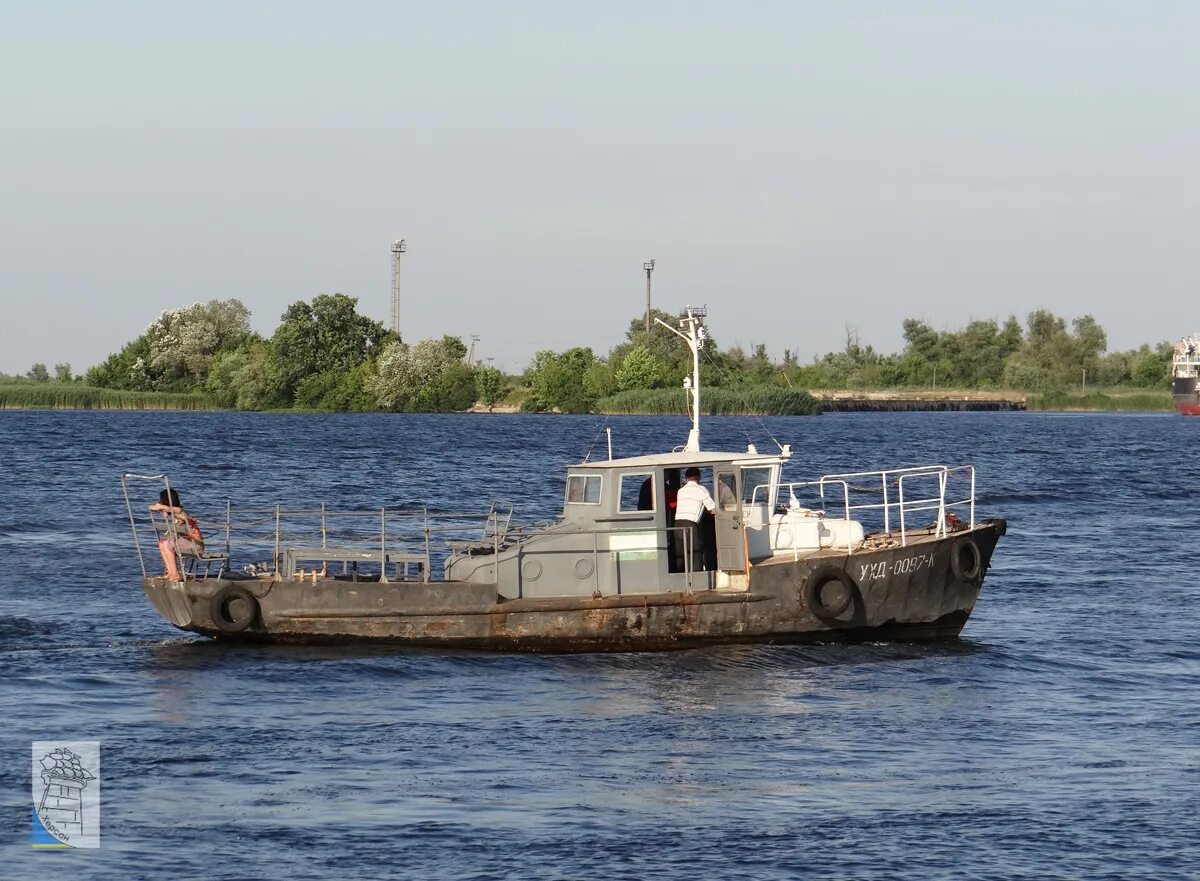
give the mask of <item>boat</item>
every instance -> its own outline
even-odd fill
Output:
[[[1200,332],[1181,340],[1175,347],[1172,365],[1172,389],[1174,402],[1178,413],[1190,416],[1200,416],[1200,390],[1198,386],[1200,375]]]
[[[567,466],[561,516],[552,522],[518,525],[511,504],[495,501],[486,512],[462,514],[424,509],[343,511],[320,505],[236,511],[232,502],[201,522],[222,524],[221,534],[190,554],[176,552],[177,578],[151,572],[145,559],[156,542],[172,538],[177,523],[139,513],[131,501],[148,480],[170,488],[169,476],[126,473],[120,477],[148,600],[175,628],[216,638],[300,643],[359,642],[520,652],[654,651],[724,644],[953,639],[960,634],[978,599],[997,542],[1007,531],[1004,519],[977,519],[974,466],[938,464],[830,474],[804,480],[784,480],[783,469],[794,456],[789,444],[776,444],[776,451],[702,449],[700,355],[707,335],[704,309],[687,307],[674,323],[660,321],[691,348],[692,371],[683,381],[692,423],[686,442],[667,452],[623,458],[607,457]],[[696,525],[675,518],[679,487],[694,468],[713,505]]]

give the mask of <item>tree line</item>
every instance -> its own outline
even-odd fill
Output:
[[[1124,351],[1107,352],[1107,333],[1090,314],[1069,322],[1045,309],[1029,313],[1023,326],[1014,315],[1001,323],[995,320],[974,320],[958,331],[937,330],[924,321],[910,318],[903,322],[904,349],[896,354],[882,354],[861,343],[857,333],[848,328],[844,348],[800,365],[785,352],[783,369],[788,381],[810,388],[848,389],[944,387],[948,388],[1048,392],[1088,385],[1108,387],[1163,388],[1169,381],[1173,347],[1168,341]]]
[[[55,365],[53,380],[122,391],[206,394],[218,407],[243,410],[296,409],[351,411],[458,411],[480,402],[490,408],[514,392],[524,410],[574,412],[620,409],[622,402],[661,399],[638,393],[677,388],[692,368],[688,345],[656,321],[647,331],[643,314],[631,320],[624,340],[603,355],[588,347],[538,351],[522,375],[509,378],[493,367],[467,363],[464,341],[449,335],[407,344],[377,321],[358,313],[356,298],[329,293],[289,305],[271,337],[250,330],[250,311],[238,299],[216,300],[163,312],[143,333],[78,378],[67,363]],[[808,412],[811,403],[798,393],[810,389],[956,388],[1050,392],[1078,386],[1085,379],[1091,386],[1163,388],[1169,379],[1172,347],[1169,343],[1108,353],[1106,333],[1090,314],[1068,321],[1040,309],[1020,320],[975,320],[958,330],[938,330],[918,318],[903,321],[904,348],[898,353],[880,354],[848,327],[843,348],[801,363],[790,350],[774,361],[763,346],[721,348],[711,336],[705,343],[701,363],[702,385],[725,390],[722,407],[735,407],[737,399],[783,412]],[[24,377],[0,377],[6,382],[49,383],[53,377],[44,364],[35,364]],[[673,325],[679,318],[655,309],[653,317]]]
[[[464,364],[467,349],[460,339],[448,336],[407,345],[379,322],[357,312],[357,299],[333,293],[290,305],[271,337],[263,337],[249,329],[250,311],[237,299],[217,300],[163,312],[143,333],[84,375],[84,383],[104,388],[138,391],[205,393],[220,407],[243,410],[294,409],[345,411],[406,410],[435,411],[468,409],[478,400],[495,404],[505,378],[496,368]]]
[[[757,389],[774,386],[806,390],[853,390],[953,388],[967,390],[1006,390],[1047,393],[1081,386],[1163,388],[1169,383],[1173,346],[1168,342],[1108,353],[1106,332],[1090,314],[1068,321],[1044,309],[1029,313],[1024,325],[1013,315],[1002,322],[992,319],[971,321],[961,330],[937,330],[921,319],[903,321],[904,349],[885,355],[862,343],[857,332],[848,327],[844,347],[803,363],[788,349],[779,362],[772,359],[763,344],[754,344],[749,351],[737,346],[722,350],[711,337],[706,343],[701,363],[702,385],[708,388]],[[531,393],[526,408],[583,411],[635,389],[657,389],[677,386],[691,368],[690,353],[685,343],[656,321],[648,332],[642,316],[631,321],[625,340],[602,358],[588,348],[538,352],[528,375]],[[678,319],[655,310],[654,316],[670,324]]]

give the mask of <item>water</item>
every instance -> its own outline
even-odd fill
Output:
[[[555,515],[564,471],[598,436],[600,419],[580,417],[59,413],[0,413],[0,802],[0,878],[671,878],[1199,878],[1200,676],[1197,504],[1200,500],[1200,419],[1154,416],[1015,414],[853,414],[766,421],[766,428],[797,450],[787,476],[935,461],[976,463],[983,513],[1010,519],[979,604],[960,641],[947,644],[729,648],[649,655],[517,657],[422,651],[228,646],[188,637],[157,616],[142,595],[116,475],[168,468],[190,506],[319,501],[358,506],[423,502],[456,510],[483,507],[492,496],[516,498],[525,520]],[[28,845],[29,741],[54,738],[103,741],[102,849],[67,853],[33,852]],[[679,419],[611,419],[617,456],[656,451],[682,441],[687,426]],[[754,419],[708,419],[706,446],[770,445]]]

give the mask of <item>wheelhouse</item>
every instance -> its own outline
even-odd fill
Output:
[[[608,543],[621,555],[656,562],[646,574],[668,579],[675,574],[698,575],[713,586],[738,586],[748,566],[745,530],[747,523],[766,523],[775,504],[783,458],[752,453],[680,452],[582,464],[568,469],[563,515],[563,522],[608,533]],[[685,481],[684,472],[693,467],[700,471],[700,481],[716,503],[711,518],[705,517],[700,527],[705,534],[701,549],[683,547],[692,540],[675,523],[675,495]]]

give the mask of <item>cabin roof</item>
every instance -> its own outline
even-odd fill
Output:
[[[591,469],[632,468],[679,467],[734,463],[766,465],[782,461],[780,456],[745,452],[697,451],[684,451],[608,460],[601,460],[582,463],[570,467]]]

